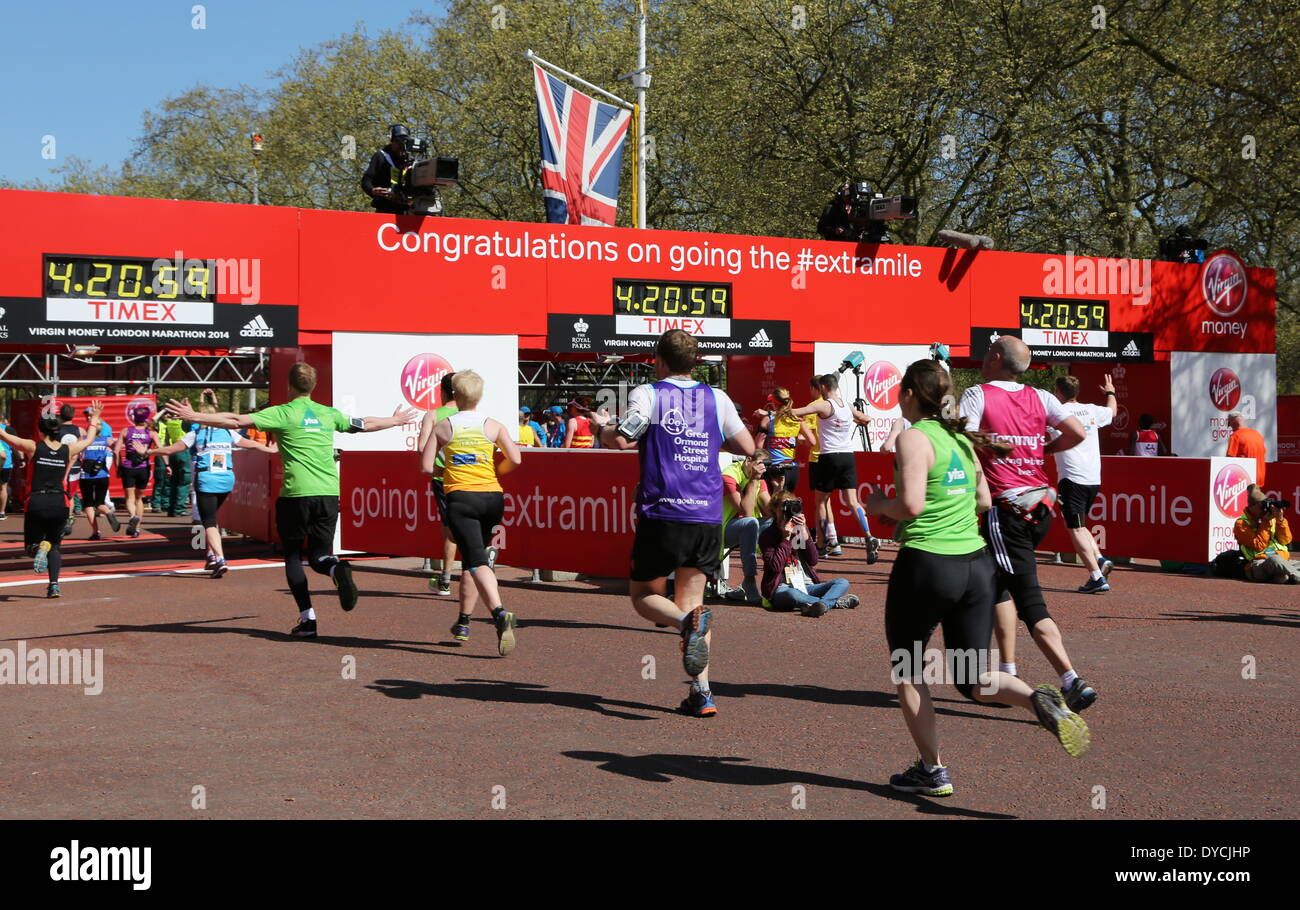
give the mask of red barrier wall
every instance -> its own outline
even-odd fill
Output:
[[[507,506],[499,540],[502,564],[619,577],[627,575],[635,521],[633,509],[638,467],[633,453],[581,452],[526,451],[521,468],[502,477]],[[1104,552],[1139,558],[1205,562],[1209,531],[1208,459],[1104,457],[1102,498],[1089,515],[1089,526],[1098,528]],[[341,534],[344,548],[393,555],[426,556],[435,551],[440,536],[428,480],[418,473],[415,457],[406,453],[344,453],[342,457]],[[893,456],[874,453],[857,455],[861,499],[867,496],[871,485],[880,485],[888,495],[893,493]],[[841,536],[861,537],[861,529],[843,497],[835,497],[836,526]],[[1069,552],[1073,551],[1059,516],[1042,550]],[[1290,474],[1280,468],[1276,481],[1300,487],[1300,464]],[[877,536],[892,537],[893,526],[874,518],[871,527]],[[807,512],[814,506],[805,479],[800,481]]]
[[[275,529],[274,502],[279,493],[283,473],[279,456],[256,450],[239,449],[233,457],[237,481],[233,490],[222,506],[219,516],[221,526],[257,540],[278,543],[279,539]]]

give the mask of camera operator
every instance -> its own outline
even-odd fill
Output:
[[[1253,484],[1248,489],[1248,504],[1243,514],[1234,524],[1234,534],[1246,563],[1245,572],[1246,579],[1253,582],[1286,583],[1300,583],[1300,561],[1292,560],[1287,549],[1293,538],[1283,510],[1292,507],[1289,501],[1270,499],[1257,485]]]
[[[405,214],[408,208],[401,195],[400,188],[403,172],[414,162],[410,150],[411,135],[408,128],[400,124],[390,126],[390,143],[375,152],[361,180],[361,188],[371,199],[371,205],[377,213]]]
[[[818,561],[817,551],[802,511],[802,502],[791,494],[782,494],[773,504],[772,511],[775,521],[760,535],[759,544],[763,558],[764,568],[761,588],[763,596],[778,610],[793,610],[797,608],[806,617],[820,617],[832,609],[853,609],[860,601],[855,595],[848,594],[849,582],[841,577],[822,583],[815,569]]]
[[[831,201],[824,207],[817,226],[817,232],[823,239],[851,242],[857,242],[861,233],[861,226],[855,223],[852,217],[855,190],[869,194],[870,190],[866,182],[860,182],[856,185],[847,183],[840,186]]]

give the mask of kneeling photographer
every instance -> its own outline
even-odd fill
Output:
[[[1292,560],[1287,548],[1293,539],[1284,511],[1292,506],[1289,501],[1270,499],[1257,485],[1253,484],[1248,489],[1248,504],[1243,514],[1234,524],[1234,534],[1246,563],[1245,576],[1248,581],[1284,584],[1289,583],[1300,583],[1300,561]]]
[[[819,617],[832,609],[852,609],[858,605],[860,599],[848,593],[850,583],[841,577],[823,583],[815,569],[818,559],[816,548],[808,531],[801,500],[789,493],[772,498],[773,524],[762,533],[759,543],[764,565],[761,589],[763,596],[778,610],[799,610],[804,616]]]

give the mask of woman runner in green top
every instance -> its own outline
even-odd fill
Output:
[[[1034,712],[1040,724],[1055,735],[1070,755],[1079,756],[1089,748],[1089,731],[1083,719],[1069,711],[1059,690],[1046,684],[1033,689],[1012,675],[990,670],[989,649],[997,593],[994,563],[979,532],[978,515],[991,507],[991,496],[973,446],[989,446],[1004,455],[1010,448],[981,435],[966,432],[947,371],[936,361],[921,360],[908,367],[899,390],[902,414],[913,426],[897,437],[894,499],[877,492],[866,503],[868,513],[894,519],[899,524],[896,536],[901,548],[890,576],[885,612],[886,637],[891,651],[892,676],[908,728],[921,756],[906,772],[890,777],[893,789],[932,796],[948,796],[954,792],[947,768],[941,765],[935,716],[927,683],[945,678],[969,699],[990,704],[1008,703]],[[930,635],[941,622],[946,651],[924,654]]]

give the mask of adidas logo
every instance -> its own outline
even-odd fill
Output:
[[[1134,340],[1131,339],[1121,352],[1121,356],[1130,356],[1137,357],[1142,355]]]
[[[242,328],[240,335],[243,337],[272,337],[275,333],[269,326],[261,315],[259,314]]]
[[[763,347],[770,348],[774,346],[765,329],[761,329],[749,340],[750,347]]]

